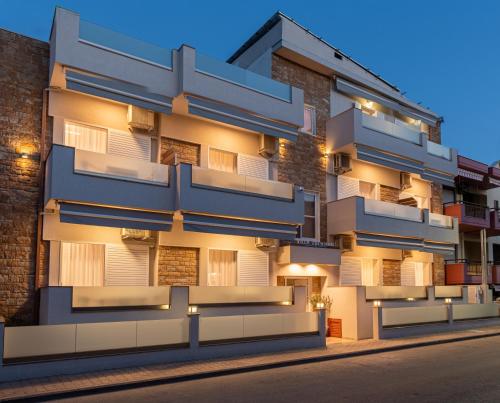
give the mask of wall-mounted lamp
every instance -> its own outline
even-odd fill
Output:
[[[451,304],[452,302],[452,298],[445,298],[444,303],[447,304]]]
[[[410,302],[415,301],[415,298],[411,297],[407,298],[406,300]]]
[[[367,101],[365,104],[366,107],[371,109],[373,106],[373,102],[371,101]]]
[[[322,302],[317,302],[316,305],[316,309],[323,309],[325,308],[325,304]]]
[[[292,302],[290,301],[284,301],[280,303],[282,304],[280,305],[288,306],[292,305]]]
[[[373,302],[373,306],[376,307],[381,307],[381,301],[379,300],[374,300]]]
[[[170,305],[166,304],[162,305],[160,305],[160,309],[165,310],[170,309]]]
[[[188,306],[188,313],[191,314],[197,314],[198,312],[198,307],[193,305],[189,305],[191,306]]]
[[[26,159],[28,158],[28,154],[26,153],[22,153],[21,156],[21,158]]]

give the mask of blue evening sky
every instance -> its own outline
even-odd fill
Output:
[[[489,163],[500,158],[500,99],[492,95],[500,94],[500,1],[433,0],[393,1],[378,0],[330,1],[263,0],[241,1],[193,0],[181,1],[123,0],[116,1],[96,0],[0,0],[0,27],[43,40],[48,39],[54,8],[59,5],[77,12],[85,19],[137,38],[169,48],[175,48],[184,42],[191,45],[203,52],[224,60],[229,56],[277,10],[281,10],[355,59],[398,86],[409,98],[426,106],[444,116],[443,143],[458,149],[460,154]]]

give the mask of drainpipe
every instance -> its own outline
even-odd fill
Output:
[[[489,293],[488,281],[487,244],[486,229],[481,229],[480,233],[481,255],[482,280],[482,286],[481,284],[482,292],[482,303],[488,303],[488,291]]]
[[[35,302],[34,306],[36,323],[38,323],[39,317],[39,302],[40,277],[42,229],[43,221],[43,215],[44,187],[45,171],[46,149],[45,145],[46,141],[47,119],[48,113],[48,102],[49,88],[44,88],[42,96],[42,113],[40,141],[39,177],[39,197],[36,209],[37,222],[36,237],[35,269],[35,279],[34,283],[35,287]]]

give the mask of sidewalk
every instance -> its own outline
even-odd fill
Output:
[[[457,332],[402,339],[350,341],[338,339],[328,339],[326,348],[259,355],[207,361],[200,361],[184,363],[156,365],[152,366],[102,371],[76,375],[41,378],[31,380],[6,383],[0,383],[0,401],[31,399],[36,400],[56,396],[60,397],[91,392],[150,385],[154,384],[174,382],[266,369],[283,366],[294,365],[372,354],[436,344],[445,343],[477,338],[500,336],[500,326],[493,326]]]

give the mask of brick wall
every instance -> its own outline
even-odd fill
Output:
[[[39,194],[39,165],[40,141],[43,91],[48,85],[48,68],[49,46],[43,42],[0,29],[0,214],[0,316],[4,316],[8,324],[32,324],[35,320],[35,272],[37,205]],[[27,152],[36,159],[23,159],[19,157],[18,152]]]
[[[196,166],[200,166],[200,145],[182,141],[170,138],[166,138],[162,137],[161,142],[161,163],[168,164],[174,163],[171,161],[166,161],[169,157],[170,151],[173,150],[177,154],[178,162],[182,162],[189,163]]]
[[[326,123],[330,116],[330,95],[331,83],[330,78],[307,69],[276,55],[273,55],[272,68],[272,78],[282,82],[287,83],[304,90],[304,102],[316,108],[316,136],[300,133],[296,142],[284,142],[280,148],[278,167],[278,180],[303,186],[305,190],[316,192],[320,195],[320,232],[322,241],[326,241],[326,160],[323,156],[325,152]]]
[[[159,249],[158,272],[158,285],[199,285],[199,249],[195,248],[160,246]]]
[[[432,273],[433,285],[445,285],[445,268],[444,257],[441,255],[437,254],[433,254],[433,257],[434,261],[432,267]]]
[[[397,286],[401,285],[401,261],[397,260],[393,260],[383,259],[383,286]]]
[[[441,123],[439,120],[436,125],[436,127],[429,126],[429,135],[428,137],[430,141],[437,143],[441,143]]]
[[[400,189],[387,186],[381,184],[380,189],[380,199],[383,201],[397,204],[399,200]]]

